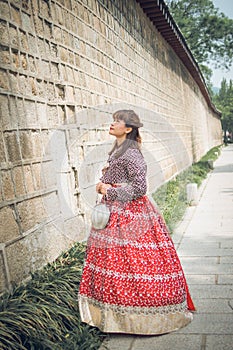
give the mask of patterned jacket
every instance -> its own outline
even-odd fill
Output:
[[[110,156],[108,160],[109,166],[104,174],[101,178],[101,182],[111,184],[114,186],[107,190],[107,200],[113,201],[117,200],[118,201],[125,202],[133,200],[146,194],[147,188],[146,179],[146,175],[147,167],[143,156],[140,150],[132,148],[128,148],[125,153],[118,158],[114,158],[114,153]]]

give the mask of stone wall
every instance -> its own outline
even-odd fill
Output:
[[[95,201],[94,187],[112,141],[108,134],[108,128],[113,111],[122,108],[132,108],[139,113],[144,124],[142,135],[144,140],[143,151],[148,163],[148,193],[152,192],[161,184],[201,157],[209,149],[221,143],[221,132],[219,117],[208,105],[195,81],[180,60],[143,12],[137,1],[85,0],[2,0],[0,25],[1,41],[0,62],[0,116],[1,120],[0,139],[1,198],[0,211],[0,291],[7,289],[28,277],[31,272],[57,257],[64,250],[70,247],[75,240],[85,240],[89,227],[89,213]]]

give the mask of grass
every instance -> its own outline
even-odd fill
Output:
[[[211,159],[213,161],[217,159],[220,153],[220,146],[213,148],[202,157],[200,161],[194,164],[180,174],[176,176],[176,178],[161,186],[153,195],[153,197],[157,204],[162,214],[171,233],[175,228],[177,224],[182,218],[189,203],[187,202],[186,195],[186,185],[190,183],[196,183],[198,188],[209,172],[212,168],[210,161]]]
[[[96,329],[85,324],[81,323],[78,309],[77,298],[78,291],[85,251],[85,245],[80,243],[75,245],[67,252],[60,256],[57,260],[50,264],[40,271],[33,274],[31,280],[25,285],[21,285],[15,288],[11,294],[5,294],[0,301],[0,349],[5,350],[27,349],[36,350],[71,350],[75,349],[83,350],[98,349],[104,337],[103,333]]]
[[[78,307],[77,299],[79,284],[82,272],[82,267],[86,248],[85,244],[77,243],[68,251],[62,254],[58,259],[41,270],[33,274],[31,280],[26,284],[15,287],[11,294],[7,293],[0,299],[0,349],[3,350],[80,350],[97,350],[106,336],[106,334],[101,333],[97,328],[91,327],[81,322]],[[209,152],[197,163],[160,188],[153,196],[159,206],[170,229],[172,230],[177,222],[181,219],[187,206],[185,189],[187,183],[195,182],[199,185],[210,170],[208,160],[217,158],[220,152],[220,148],[216,147]]]

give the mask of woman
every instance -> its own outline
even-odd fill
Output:
[[[97,192],[103,195],[111,210],[110,219],[105,229],[99,230],[92,229],[89,237],[85,264],[79,291],[79,308],[82,321],[96,327],[105,332],[140,334],[162,334],[176,330],[188,324],[192,319],[192,313],[195,309],[191,299],[181,265],[165,224],[161,216],[146,195],[146,165],[142,154],[140,150],[141,138],[138,130],[142,125],[136,113],[131,110],[121,110],[114,113],[109,133],[117,138],[109,155],[108,167],[103,171],[103,175],[96,187]]]

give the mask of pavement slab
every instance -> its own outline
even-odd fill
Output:
[[[184,270],[192,297],[197,309],[194,315],[194,320],[187,326],[175,332],[157,336],[148,336],[113,334],[104,342],[99,350],[189,350],[233,350],[233,144],[222,149],[220,156],[214,164],[214,169],[202,184],[198,192],[199,200],[196,206],[188,207],[184,217],[172,237]]]

